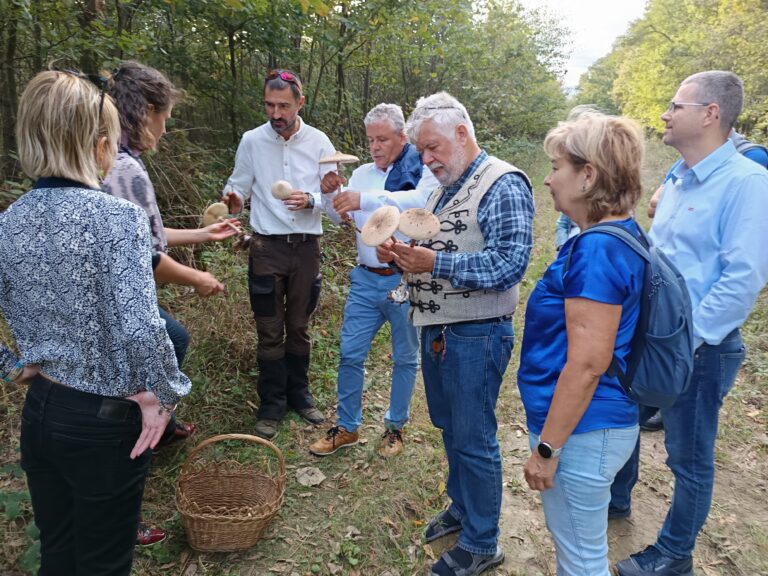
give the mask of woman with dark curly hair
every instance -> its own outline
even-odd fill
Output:
[[[173,283],[194,286],[197,293],[204,297],[219,293],[225,288],[212,274],[174,262],[167,253],[168,246],[172,246],[222,240],[236,234],[232,225],[236,220],[216,223],[201,229],[173,229],[164,227],[153,186],[140,156],[143,152],[155,149],[165,130],[165,122],[170,118],[173,107],[184,95],[158,70],[129,60],[120,65],[113,74],[110,83],[110,94],[114,98],[120,118],[121,134],[119,149],[113,166],[102,184],[103,190],[115,196],[131,201],[144,209],[150,221],[153,248],[162,255],[158,273],[168,265],[173,265]],[[189,340],[186,328],[161,306],[160,313],[173,344],[179,366],[183,365]],[[172,419],[161,441],[161,445],[189,437],[196,430],[193,423],[178,423]],[[143,545],[153,544],[165,537],[162,531],[141,526],[138,542]]]

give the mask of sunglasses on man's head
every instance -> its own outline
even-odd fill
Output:
[[[301,91],[302,89],[302,85],[298,77],[294,74],[292,72],[280,69],[274,69],[268,72],[265,83],[275,79],[279,78],[284,81],[290,83],[294,85]]]

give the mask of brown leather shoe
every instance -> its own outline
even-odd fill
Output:
[[[395,429],[387,429],[382,436],[381,442],[378,450],[378,454],[383,457],[390,457],[395,456],[401,452],[404,447],[402,435],[404,431]]]
[[[318,440],[309,446],[309,451],[313,454],[319,456],[326,456],[335,453],[338,449],[355,445],[359,442],[359,434],[357,431],[353,432],[348,432],[344,427],[338,426],[334,426],[328,430],[325,437]]]

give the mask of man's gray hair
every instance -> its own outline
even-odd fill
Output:
[[[420,98],[417,103],[407,122],[406,129],[411,142],[416,142],[420,130],[423,123],[428,120],[433,121],[438,130],[443,134],[450,137],[457,126],[464,125],[470,137],[474,140],[475,136],[473,124],[465,107],[455,98],[446,92],[440,92],[429,96]]]
[[[744,93],[742,80],[734,72],[714,70],[697,73],[688,77],[683,81],[682,85],[693,83],[697,85],[697,99],[703,103],[715,103],[719,105],[721,117],[721,128],[724,133],[729,133],[742,110]]]
[[[402,133],[405,129],[405,119],[401,106],[394,104],[380,103],[368,112],[364,120],[364,124],[366,128],[372,124],[382,122],[389,122],[392,127],[397,134]]]

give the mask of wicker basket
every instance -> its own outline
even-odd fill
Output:
[[[200,551],[231,551],[249,548],[256,543],[283,503],[286,476],[284,458],[280,450],[270,442],[255,436],[240,434],[226,434],[212,437],[202,442],[192,450],[183,465],[177,484],[175,500],[191,547]],[[240,440],[259,444],[269,448],[276,454],[280,470],[276,473],[260,469],[266,467],[250,463],[243,464],[233,460],[220,460],[204,459],[200,454],[202,450],[218,442],[228,440]]]

